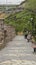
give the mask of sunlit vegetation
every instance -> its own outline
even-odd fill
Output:
[[[25,27],[29,32],[30,30],[35,37],[36,35],[36,13],[25,9],[23,11],[15,14],[11,14],[11,16],[9,18],[5,19],[5,22],[8,24],[15,26],[16,32],[17,32],[20,31],[18,32],[24,31]],[[35,11],[36,9],[36,0],[27,0],[27,2],[25,8],[27,8]],[[31,18],[33,18],[32,22],[31,19]]]

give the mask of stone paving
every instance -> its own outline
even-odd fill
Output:
[[[31,42],[28,43],[26,39],[25,40],[24,36],[17,36],[12,40],[14,41],[9,42],[5,48],[0,51],[0,65],[36,65],[36,54],[33,53],[33,48],[31,46]]]

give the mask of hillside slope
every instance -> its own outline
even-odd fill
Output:
[[[36,0],[27,0],[21,4],[19,5],[22,7],[28,9],[35,10],[36,12]],[[24,7],[24,5],[25,5],[25,6]]]
[[[25,3],[25,7],[24,10],[22,12],[19,12],[14,14],[13,15],[11,14],[10,18],[7,19],[6,21],[6,23],[9,23],[10,25],[14,25],[16,28],[17,31],[23,31],[23,29],[25,29],[25,28],[28,29],[30,31],[31,30],[32,31],[32,23],[35,28],[34,29],[36,30],[36,15],[34,14],[34,15],[32,15],[32,12],[25,9],[31,9],[31,10],[36,10],[36,6],[35,6],[36,4],[35,4],[36,0],[27,0],[27,2]],[[34,16],[33,23],[31,22],[31,18],[33,18]],[[24,3],[19,6],[23,6],[24,4]],[[29,3],[30,3],[30,6],[29,6]],[[34,23],[34,24],[33,23]]]

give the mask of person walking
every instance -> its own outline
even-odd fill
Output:
[[[28,43],[31,39],[31,33],[29,31],[29,35],[28,33],[27,37]]]
[[[35,53],[36,51],[36,43],[33,36],[32,37],[32,47],[34,50]]]
[[[25,39],[27,39],[28,33],[28,31],[26,31],[25,34]]]

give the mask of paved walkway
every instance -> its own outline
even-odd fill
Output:
[[[33,54],[33,50],[31,46],[31,42],[28,43],[27,40],[24,39],[24,36],[17,36],[13,39],[14,40],[9,43],[8,44],[5,48],[0,51],[0,65],[36,65],[36,54]]]

